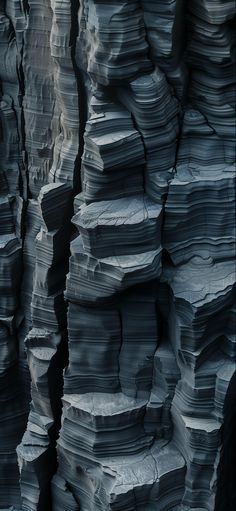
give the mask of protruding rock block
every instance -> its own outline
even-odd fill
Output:
[[[146,196],[141,195],[112,201],[104,201],[91,204],[87,206],[81,206],[80,211],[73,218],[73,222],[79,230],[85,251],[98,258],[136,254],[160,248],[161,239],[162,208]]]
[[[161,249],[154,250],[130,256],[116,256],[99,259],[97,259],[85,252],[82,243],[80,235],[71,244],[70,270],[67,279],[67,285],[65,295],[68,300],[80,304],[96,304],[112,302],[122,291],[134,285],[153,280],[159,276],[161,272]]]
[[[127,456],[123,455],[112,458],[104,457],[93,467],[87,461],[85,465],[78,465],[75,454],[59,447],[59,463],[62,474],[71,473],[70,486],[81,505],[90,511],[102,511],[107,508],[116,511],[122,511],[126,509],[136,511],[138,504],[141,511],[153,510],[157,505],[161,511],[170,509],[181,501],[183,491],[185,468],[184,460],[175,447],[171,445],[166,446],[164,441],[154,443],[150,450],[144,450],[140,453]],[[70,468],[71,462],[79,475],[79,487]]]
[[[48,444],[48,439],[47,434],[44,429],[39,425],[32,427],[32,434],[28,425],[27,433],[24,436],[20,445],[17,449],[18,459],[20,471],[22,511],[50,511],[51,494],[50,487],[50,482],[56,467],[56,462],[55,453],[52,448]]]
[[[61,334],[51,333],[50,331],[33,328],[29,333],[25,341],[29,368],[31,376],[31,399],[32,397],[31,409],[41,415],[58,420],[60,412],[60,398],[61,386],[60,377],[64,364],[64,359],[63,340]]]
[[[81,7],[80,12],[80,19],[79,32],[77,41],[78,47],[76,59],[79,68],[82,67],[97,83],[105,85],[116,84],[126,80],[130,80],[136,76],[151,70],[151,63],[148,57],[148,45],[145,36],[145,29],[144,25],[143,14],[138,0],[120,0],[119,3],[95,0],[94,2],[84,2]]]
[[[173,293],[173,299],[174,307],[172,310],[171,321],[174,334],[172,340],[175,351],[179,357],[179,362],[183,361],[191,367],[196,368],[220,345],[227,331],[228,321],[230,317],[232,304],[234,300],[235,276],[234,261],[227,261],[214,263],[210,258],[206,260],[196,257],[186,264],[176,269],[172,268],[164,274],[169,283]],[[174,322],[177,317],[177,322],[174,328]]]
[[[135,128],[130,113],[126,110],[117,102],[110,105],[110,109],[107,113],[103,105],[100,112],[92,114],[86,124],[86,128],[84,138],[84,150],[82,158],[82,170],[83,188],[85,200],[88,203],[96,201],[116,199],[143,191],[143,184],[144,152],[142,140],[140,134]]]
[[[128,397],[121,393],[110,394],[98,393],[90,393],[81,395],[74,394],[68,395],[63,397],[63,406],[62,427],[58,443],[60,448],[76,452],[77,457],[83,464],[88,465],[92,462],[96,465],[98,459],[105,457],[121,456],[137,454],[150,445],[153,437],[146,435],[143,426],[143,418],[145,413],[146,401],[139,399],[135,399]]]
[[[187,470],[185,482],[185,493],[183,499],[183,503],[192,508],[199,506],[203,507],[207,504],[208,508],[213,508],[214,504],[214,493],[211,488],[211,481],[214,475],[214,464],[218,462],[218,450],[221,441],[220,436],[220,422],[214,419],[205,419],[193,416],[187,417],[180,415],[173,402],[172,412],[175,425],[174,437],[176,444],[184,456],[187,462]]]
[[[32,399],[28,421],[27,428],[20,444],[17,449],[21,478],[22,509],[36,511],[51,511],[51,498],[50,483],[56,468],[56,460],[55,443],[60,423],[61,404],[60,399],[62,392],[62,371],[65,364],[65,349],[62,336],[46,330],[33,328],[26,338],[27,357],[31,376],[31,395]]]

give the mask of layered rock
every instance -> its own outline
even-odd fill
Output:
[[[55,443],[60,423],[60,401],[62,390],[62,371],[66,361],[65,333],[66,325],[66,308],[63,296],[63,292],[66,269],[66,252],[60,250],[62,244],[67,247],[69,234],[68,216],[70,208],[71,188],[67,185],[62,183],[45,185],[40,192],[38,200],[41,222],[41,228],[36,238],[35,245],[36,255],[34,281],[31,305],[31,312],[32,328],[26,338],[25,343],[31,379],[31,403],[27,429],[17,450],[21,477],[21,487],[22,509],[35,509],[40,505],[41,509],[50,509],[50,482],[56,468],[56,462]]]
[[[21,278],[23,268],[22,253],[23,215],[25,192],[25,186],[24,157],[21,132],[21,111],[22,89],[18,79],[20,65],[18,59],[24,25],[24,17],[21,10],[16,11],[9,1],[5,6],[0,5],[0,271],[1,275],[0,280],[0,398],[1,406],[0,429],[0,506],[4,508],[19,509],[20,499],[19,473],[17,464],[16,447],[20,441],[26,424],[28,409],[28,403],[25,397],[25,388],[22,371],[22,362],[18,347],[17,329],[20,319],[18,315]]]
[[[235,170],[234,166],[218,165],[199,168],[188,169],[184,167],[179,168],[177,174],[170,184],[165,210],[164,245],[175,265],[186,262],[195,256],[199,256],[203,259],[210,257],[215,261],[222,261],[234,258],[235,252]]]
[[[229,458],[227,451],[235,414],[233,400],[236,370],[235,345],[235,153],[234,68],[235,64],[234,11],[233,1],[183,0],[46,0],[6,1],[0,9],[0,232],[0,346],[1,417],[0,422],[0,509],[19,511],[185,511],[195,510],[224,511],[220,502],[227,502],[227,511],[234,510],[232,483],[226,482],[224,464]]]
[[[62,384],[62,370],[66,363],[67,352],[66,345],[66,305],[63,294],[66,274],[68,270],[68,263],[73,187],[78,185],[78,179],[76,175],[79,138],[78,92],[72,53],[73,40],[70,2],[58,3],[43,2],[43,4],[29,3],[29,10],[26,8],[27,27],[24,33],[24,48],[22,62],[22,67],[26,83],[23,102],[25,141],[28,168],[29,198],[25,217],[26,227],[23,252],[25,265],[22,285],[21,304],[24,319],[20,331],[20,339],[24,339],[31,379],[31,404],[26,431],[17,450],[20,473],[22,510],[51,509],[51,481],[57,466],[55,446],[60,424]],[[39,96],[41,101],[34,101]]]
[[[130,114],[117,102],[109,101],[104,92],[91,98],[91,115],[86,124],[84,138],[84,151],[82,157],[82,185],[84,196],[85,203],[122,198],[143,191],[144,154],[142,140],[140,134],[135,128]]]

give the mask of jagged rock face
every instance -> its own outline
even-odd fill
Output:
[[[0,434],[0,511],[235,511],[234,481],[227,474],[235,460],[230,451],[236,423],[235,255],[235,96],[234,92],[235,50],[235,4],[230,0],[164,0],[5,0],[0,3]]]

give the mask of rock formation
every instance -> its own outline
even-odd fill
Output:
[[[0,0],[0,430],[0,511],[234,511],[236,499],[232,480],[226,477],[234,458],[228,454],[236,422],[235,253],[235,3],[229,0],[44,0]]]

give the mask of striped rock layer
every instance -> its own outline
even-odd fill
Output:
[[[235,462],[236,389],[235,288],[235,3],[231,0],[79,0],[1,0],[0,7],[0,511],[234,511],[236,495],[231,468]]]

